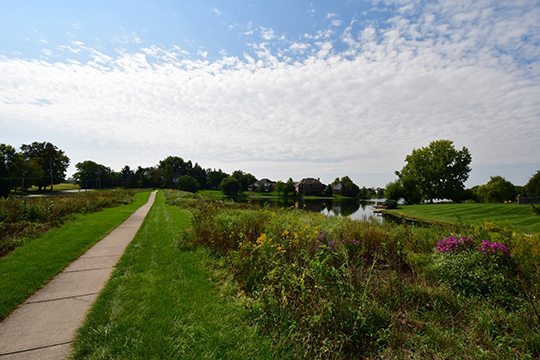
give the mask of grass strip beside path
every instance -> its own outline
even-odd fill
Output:
[[[82,215],[77,215],[70,221],[58,228],[54,228],[22,247],[18,248],[8,255],[0,259],[0,319],[4,319],[8,315],[18,306],[60,272],[68,265],[82,255],[93,245],[117,227],[149,199],[150,192],[135,194],[136,200],[131,204],[105,209],[100,212]]]
[[[472,225],[488,221],[491,222],[505,222],[511,224],[514,231],[525,233],[540,233],[540,216],[532,214],[531,205],[523,205],[519,206],[515,203],[502,204],[478,203],[465,203],[463,204],[435,204],[407,205],[395,210],[387,210],[383,212],[415,220],[424,220],[448,224],[455,224],[461,221]]]
[[[182,359],[254,359],[277,358],[271,351],[269,338],[259,335],[256,329],[242,321],[242,312],[246,310],[231,296],[222,296],[210,278],[212,274],[202,266],[207,253],[201,248],[192,249],[182,245],[182,230],[191,227],[189,211],[166,205],[163,193],[159,192],[151,210],[134,240],[129,245],[110,279],[91,310],[74,344],[73,359],[155,359],[159,358]]]

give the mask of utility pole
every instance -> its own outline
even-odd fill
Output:
[[[21,191],[21,198],[23,198],[24,186],[24,177],[26,173],[26,170],[23,170],[22,172],[22,176]]]
[[[51,185],[51,196],[55,195],[54,194],[53,189],[53,180],[52,163],[52,154],[50,157],[50,169]]]

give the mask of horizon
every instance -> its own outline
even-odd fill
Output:
[[[511,3],[492,0],[465,2],[397,0],[348,1],[254,2],[249,0],[180,2],[142,0],[75,4],[65,0],[45,4],[36,0],[1,3],[0,42],[0,121],[3,142],[19,149],[22,144],[47,141],[64,151],[71,161],[67,177],[73,176],[76,163],[90,160],[118,171],[127,164],[130,168],[155,166],[167,156],[177,156],[210,169],[220,169],[229,174],[238,169],[273,181],[314,177],[326,184],[347,175],[361,188],[385,187],[405,163],[405,156],[437,139],[453,140],[455,149],[468,148],[473,158],[467,188],[487,183],[492,176],[500,175],[516,185],[523,186],[540,168],[540,61],[540,3],[536,1]]]

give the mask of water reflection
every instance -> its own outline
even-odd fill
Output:
[[[335,216],[350,217],[354,219],[362,220],[371,217],[373,217],[382,223],[383,219],[382,214],[373,212],[373,205],[380,203],[384,200],[377,199],[371,200],[364,200],[360,201],[355,199],[304,199],[276,198],[258,199],[250,198],[246,201],[264,206],[290,208],[291,207],[324,214],[328,216]]]

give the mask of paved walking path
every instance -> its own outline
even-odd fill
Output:
[[[152,192],[147,203],[140,208],[123,223],[69,266],[18,308],[0,324],[0,360],[25,359],[62,359],[69,355],[71,345],[77,330],[82,324],[88,311],[111,274],[114,266],[123,253],[126,247],[136,234],[154,201],[156,193]]]

